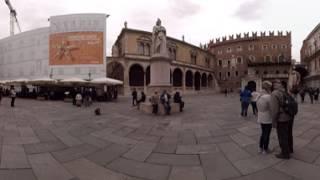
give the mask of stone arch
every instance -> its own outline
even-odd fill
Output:
[[[212,88],[213,86],[213,78],[212,74],[209,74],[208,77],[208,87]]]
[[[181,87],[182,86],[183,74],[182,70],[179,68],[175,68],[173,72],[173,86],[177,87]]]
[[[207,87],[207,74],[205,73],[203,73],[201,77],[201,86],[203,87]]]
[[[201,74],[197,71],[194,76],[194,82],[195,90],[199,91],[200,90],[201,82]]]
[[[185,81],[186,87],[193,87],[193,74],[191,70],[187,70],[186,72],[186,76]]]
[[[146,74],[145,72],[146,80],[146,85],[149,85],[150,83],[150,72],[151,74],[150,70],[150,66],[149,65],[146,69]]]
[[[144,72],[143,67],[139,64],[134,64],[130,67],[129,72],[129,85],[132,86],[144,86]]]
[[[119,80],[123,81],[124,79],[124,69],[123,65],[119,62],[114,61],[107,64],[107,77],[113,78]]]

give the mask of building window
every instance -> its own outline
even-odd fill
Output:
[[[169,48],[169,56],[172,60],[176,60],[176,49],[174,48]]]
[[[231,75],[231,73],[229,72],[227,74],[229,78]]]
[[[138,44],[138,54],[140,55],[144,55],[144,43],[140,42]]]
[[[259,70],[256,70],[255,74],[256,72],[256,75],[259,75]]]
[[[238,46],[237,49],[237,51],[242,51],[242,47],[240,46]]]
[[[248,73],[247,69],[245,72],[244,70],[244,75],[247,75]]]
[[[282,45],[282,48],[285,49],[287,48],[287,45]]]
[[[205,58],[205,62],[207,67],[210,67],[210,58],[206,57]]]
[[[219,49],[218,54],[222,54],[222,50],[220,50]]]
[[[222,80],[222,74],[223,73],[219,72],[219,79]]]
[[[151,51],[150,44],[147,44],[145,47],[144,53],[146,56],[150,56],[151,53],[149,52]]]
[[[267,43],[266,45],[265,43],[262,48],[264,50],[266,50],[268,47]]]
[[[267,55],[269,56],[265,56],[265,60],[264,58],[265,62],[269,63],[270,61],[271,63],[271,56]]]
[[[249,51],[253,51],[254,49],[254,45],[249,45],[249,49],[248,47]]]
[[[276,74],[279,74],[280,73],[277,69],[276,72]]]
[[[231,63],[229,59],[227,62],[228,63],[228,67],[232,66],[231,65]]]
[[[238,77],[238,71],[235,71],[235,76]]]
[[[251,62],[255,62],[255,56],[251,55],[249,57],[249,61]]]
[[[218,63],[219,67],[222,67],[222,60],[219,60]]]
[[[285,69],[283,73],[285,74],[288,74],[288,71],[286,70]]]
[[[263,74],[265,74],[265,75],[269,73],[266,71],[264,71]]]
[[[283,53],[282,55],[281,53],[278,57],[278,62],[284,62],[285,60]]]
[[[277,47],[278,46],[273,44],[272,47],[272,49],[276,49]]]
[[[242,64],[242,57],[237,57],[237,64]]]
[[[191,62],[192,64],[196,64],[197,56],[195,54],[191,54]]]
[[[232,51],[233,50],[229,47],[228,49],[227,47],[227,53],[231,53]]]

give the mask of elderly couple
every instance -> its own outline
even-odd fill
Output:
[[[282,159],[289,159],[292,152],[293,154],[293,139],[292,132],[294,115],[290,115],[286,110],[285,103],[287,96],[290,96],[287,91],[287,83],[277,80],[273,84],[269,81],[264,81],[262,84],[262,91],[259,95],[257,99],[258,115],[258,122],[261,126],[262,133],[261,134],[259,146],[260,148],[259,153],[266,154],[271,152],[269,149],[269,139],[272,127],[276,128],[279,143],[281,150],[280,154],[276,154],[276,157]]]

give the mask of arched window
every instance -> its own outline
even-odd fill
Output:
[[[178,87],[182,86],[182,82],[183,74],[181,70],[182,69],[177,68],[175,70],[174,68],[173,75],[173,86]]]
[[[140,55],[144,55],[144,43],[143,42],[139,42],[138,45],[138,54]]]
[[[278,62],[280,63],[285,61],[284,55],[282,54],[281,53],[278,57]]]
[[[237,64],[242,64],[242,57],[237,57]]]

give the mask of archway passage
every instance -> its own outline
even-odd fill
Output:
[[[177,87],[181,87],[182,85],[182,81],[183,75],[182,71],[178,68],[176,68],[175,70],[174,68],[173,75],[173,86]]]
[[[129,85],[132,86],[144,86],[144,72],[142,66],[137,64],[135,64],[131,66],[129,72]]]
[[[201,76],[199,72],[196,72],[195,75],[195,90],[199,91],[200,90],[201,80]]]
[[[210,74],[208,77],[208,87],[212,88],[213,86],[213,76]]]
[[[204,73],[203,72],[201,79],[201,86],[203,87],[207,87],[207,75]]]
[[[124,68],[121,63],[117,62],[112,62],[107,65],[107,77],[113,78],[119,80],[123,81],[124,79]]]
[[[186,77],[185,81],[186,87],[193,87],[193,75],[192,71],[188,70],[186,73]]]
[[[253,92],[254,91],[256,91],[256,82],[254,81],[249,81],[247,85],[249,89],[249,90]]]
[[[150,66],[148,66],[146,70],[146,85],[149,85],[150,83]]]

